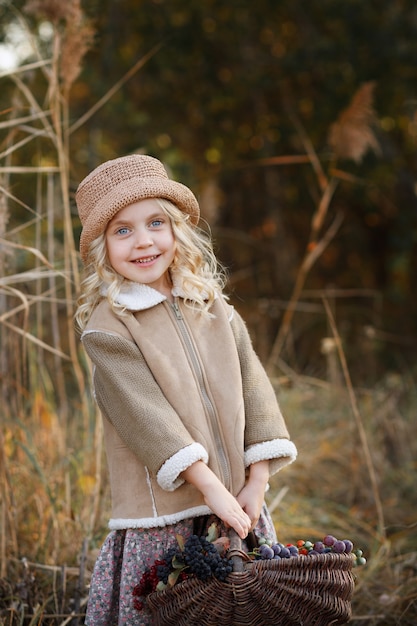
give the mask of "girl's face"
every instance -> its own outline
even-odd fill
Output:
[[[168,270],[173,261],[175,255],[176,245],[170,221],[155,199],[144,199],[127,206],[119,211],[108,224],[105,235],[108,256],[111,265],[116,272],[130,281],[149,285],[167,296],[171,297],[171,282]]]

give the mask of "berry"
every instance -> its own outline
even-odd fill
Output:
[[[334,552],[338,553],[342,553],[345,552],[346,547],[344,542],[340,540],[336,540],[333,545],[332,547]]]
[[[148,595],[156,590],[157,585],[159,581],[157,574],[157,569],[162,563],[162,561],[156,561],[151,567],[143,573],[139,582],[134,588],[132,593],[134,597],[134,604],[135,608],[139,611],[143,609],[144,603],[142,599]]]
[[[290,551],[291,556],[298,556],[299,552],[297,547],[293,545],[289,545],[288,547],[289,553]]]
[[[334,536],[330,535],[326,535],[323,540],[323,543],[327,546],[333,546],[334,542],[335,544],[336,539]]]
[[[317,541],[319,542],[315,542],[312,549],[318,553],[323,553],[325,549],[325,546],[323,542],[321,541]]]
[[[262,559],[267,560],[272,559],[275,555],[275,553],[273,549],[266,544],[263,544],[259,549],[259,553]]]
[[[220,580],[225,580],[232,569],[228,559],[220,555],[215,546],[204,537],[199,537],[196,535],[191,535],[185,543],[183,552],[185,565],[187,565],[191,574],[193,574],[201,580],[206,581],[213,575]]]
[[[345,545],[345,552],[347,553],[351,553],[353,549],[353,542],[348,539],[344,539],[343,542]]]

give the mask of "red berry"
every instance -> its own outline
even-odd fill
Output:
[[[135,609],[139,611],[143,610],[144,606],[144,603],[135,599],[134,600],[133,604]]]

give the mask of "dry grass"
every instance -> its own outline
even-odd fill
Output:
[[[363,419],[381,494],[384,519],[384,536],[378,531],[378,512],[348,393],[343,388],[303,383],[302,378],[296,385],[281,383],[279,390],[280,403],[286,415],[299,450],[298,462],[272,480],[268,500],[279,536],[284,541],[321,538],[328,533],[353,540],[356,546],[363,549],[368,561],[366,567],[356,569],[357,581],[353,604],[353,624],[391,625],[410,625],[416,622],[417,614],[416,467],[416,443],[414,418],[416,403],[415,390],[401,377],[391,377],[374,389],[356,391],[359,410]],[[3,559],[5,566],[0,583],[0,624],[76,624],[85,607],[89,576],[99,546],[107,531],[108,491],[104,480],[99,500],[99,511],[92,529],[90,519],[95,480],[89,473],[90,451],[88,447],[74,453],[75,436],[67,436],[62,450],[52,448],[51,441],[59,442],[62,434],[53,413],[41,403],[33,413],[31,425],[9,424],[5,431],[5,456],[2,467],[2,484],[3,502],[9,501],[9,506],[2,509],[2,533],[8,532]]]
[[[353,604],[353,624],[380,625],[413,625],[417,619],[417,497],[414,486],[417,478],[415,424],[416,395],[414,385],[399,377],[389,377],[374,390],[357,390],[358,407],[364,422],[379,491],[381,495],[384,520],[384,534],[378,530],[379,514],[351,405],[349,395],[343,388],[301,385],[280,391],[281,404],[288,417],[293,435],[299,449],[299,459],[289,470],[275,478],[269,498],[279,536],[286,540],[313,538],[318,539],[328,533],[353,540],[356,546],[363,549],[368,561],[365,567],[356,570],[357,581]],[[283,497],[275,509],[274,498],[283,489]]]

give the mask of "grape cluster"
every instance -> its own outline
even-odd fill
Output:
[[[190,577],[196,577],[203,581],[207,581],[212,575],[221,581],[225,581],[228,575],[232,571],[232,567],[227,557],[221,554],[214,543],[208,540],[208,537],[200,537],[192,534],[184,543],[183,537],[177,537],[177,544],[165,553],[161,560],[156,560],[153,565],[144,572],[139,582],[133,589],[133,603],[136,610],[141,611],[144,607],[146,596],[153,592],[162,590]]]
[[[156,590],[159,580],[157,570],[165,562],[156,560],[152,566],[143,573],[139,582],[134,588],[132,593],[134,600],[133,599],[134,608],[139,611],[144,608],[144,603],[142,599],[152,592]]]
[[[165,553],[162,561],[159,561],[156,569],[156,573],[159,581],[161,581],[166,585],[168,582],[168,578],[172,570],[172,565],[174,558],[179,561],[181,560],[181,553],[177,546],[172,548]]]
[[[352,541],[348,539],[340,540],[329,534],[324,537],[322,541],[310,542],[312,541],[299,540],[294,544],[290,544],[274,543],[270,540],[261,537],[258,541],[259,547],[255,549],[252,554],[256,560],[277,560],[302,556],[313,556],[319,554],[335,553],[338,554],[352,554],[354,557],[354,565],[364,565],[366,561],[362,550],[358,549],[354,550],[354,546]]]
[[[193,574],[201,580],[206,582],[212,575],[221,581],[225,581],[228,575],[233,569],[227,558],[221,556],[214,545],[204,537],[200,537],[196,535],[191,535],[187,540],[184,547],[183,556],[185,563],[188,567],[191,574]]]

